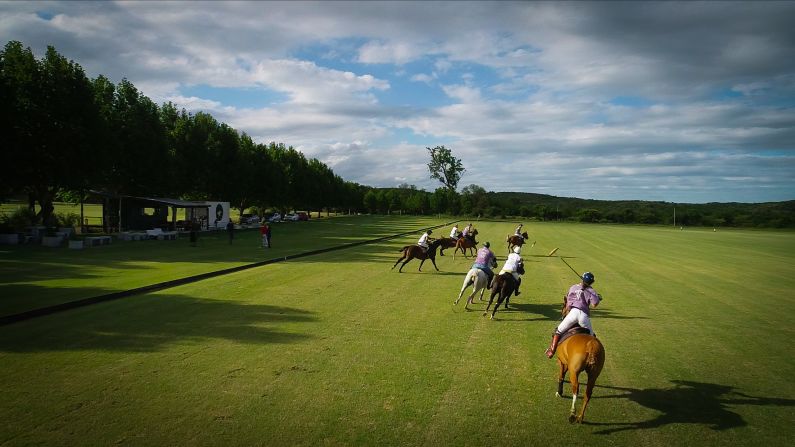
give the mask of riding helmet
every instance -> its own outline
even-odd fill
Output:
[[[582,276],[583,282],[588,285],[592,284],[595,280],[595,279],[594,275],[590,272],[584,272]]]
[[[429,229],[425,232],[428,234],[432,234],[432,230],[430,229]]]
[[[513,252],[517,254],[520,254],[521,250],[521,248],[520,246],[516,246],[513,248]]]
[[[488,248],[490,247],[490,243],[489,242],[485,242],[484,245],[484,247]]]

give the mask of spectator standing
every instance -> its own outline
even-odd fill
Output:
[[[227,222],[226,228],[229,239],[229,244],[231,245],[234,238],[234,225],[231,219]]]
[[[264,220],[260,227],[261,239],[261,243],[263,248],[269,248],[268,233],[269,229],[267,224]]]

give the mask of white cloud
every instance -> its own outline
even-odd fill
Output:
[[[524,190],[570,196],[694,201],[787,198],[795,197],[794,123],[795,89],[795,33],[791,25],[795,4],[784,2],[671,3],[403,2],[0,2],[0,38],[20,40],[41,56],[47,44],[80,63],[91,77],[101,73],[118,82],[124,76],[158,103],[169,99],[190,110],[205,110],[261,142],[280,141],[323,160],[346,179],[376,186],[394,186],[397,179],[433,190],[437,185],[427,178],[425,145],[447,144],[468,166],[462,184],[478,183],[489,190]],[[229,89],[263,90],[283,94],[287,101],[255,107],[181,94],[181,87],[198,85]],[[615,98],[640,98],[640,104],[624,104]],[[397,129],[410,129],[415,135],[396,134]],[[401,90],[408,81],[414,90]],[[51,19],[36,16],[43,10]]]

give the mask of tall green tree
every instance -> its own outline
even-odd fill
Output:
[[[427,165],[430,173],[430,177],[438,180],[447,188],[452,191],[455,191],[462,175],[465,171],[461,160],[453,156],[452,151],[444,146],[437,146],[433,148],[426,148],[432,160]]]
[[[96,173],[104,170],[99,156],[94,164],[92,157],[99,148],[95,138],[100,121],[91,84],[80,65],[63,57],[53,47],[49,46],[42,60],[36,61],[29,48],[25,49],[20,42],[12,41],[7,44],[0,55],[0,93],[4,98],[1,115],[7,152],[14,168],[2,185],[7,190],[11,188],[27,192],[32,206],[34,200],[40,204],[39,221],[51,225],[54,199],[61,190],[78,190],[86,188]]]

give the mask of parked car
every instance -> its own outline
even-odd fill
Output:
[[[279,213],[273,213],[268,219],[269,222],[281,222],[282,218],[281,214]]]
[[[260,222],[260,219],[258,215],[254,214],[242,214],[240,218],[240,224],[256,224]]]
[[[298,220],[303,221],[308,221],[309,219],[309,214],[305,212],[299,212],[297,213],[296,213],[298,217]]]
[[[297,221],[299,220],[299,216],[296,214],[291,213],[286,215],[285,214],[284,219],[286,221]]]

